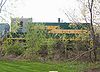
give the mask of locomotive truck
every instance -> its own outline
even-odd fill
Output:
[[[73,23],[61,23],[47,22],[35,22],[31,23],[32,24],[39,24],[43,25],[41,24],[45,25],[45,27],[48,32],[48,34],[52,36],[53,38],[55,35],[55,33],[57,38],[57,35],[65,34],[70,37],[72,37],[76,34],[87,33],[88,27],[89,27],[89,23],[81,23],[77,24]],[[29,23],[25,25],[23,25],[23,21],[21,21],[18,25],[18,29],[17,27],[16,31],[14,31],[10,28],[10,25],[6,23],[4,24],[0,24],[0,38],[8,37],[9,39],[9,33],[11,33],[12,37],[11,35],[12,39],[15,39],[24,38],[24,34],[27,33],[27,27],[25,26],[29,25],[30,23]],[[11,29],[11,31],[9,30]]]

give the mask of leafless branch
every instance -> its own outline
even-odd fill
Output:
[[[74,18],[74,16],[72,16],[72,12],[71,14],[66,8],[66,13],[63,9],[63,12],[70,21],[77,24],[79,23],[78,19]]]
[[[6,10],[1,10],[4,12],[8,13],[10,15],[14,16],[14,14]]]
[[[1,13],[2,8],[5,4],[7,1],[8,0],[1,0],[0,7],[0,13]],[[3,1],[4,1],[4,2],[3,3]]]
[[[86,51],[81,54],[77,56],[76,57],[72,62],[74,62],[85,54],[86,54],[94,50],[93,48],[88,51]]]
[[[3,20],[5,20],[5,17],[4,19],[1,15],[0,18]]]
[[[0,8],[3,2],[3,0],[1,0],[0,4]]]
[[[3,4],[2,3],[1,8],[3,7],[7,0],[5,0]]]

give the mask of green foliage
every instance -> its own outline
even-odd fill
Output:
[[[23,34],[25,35],[25,39],[24,37],[25,41],[23,42],[18,41],[15,37],[16,40],[13,40],[12,37],[12,33],[10,36],[9,40],[5,40],[4,45],[5,50],[5,54],[12,54],[19,55],[23,54],[23,57],[30,58],[31,58],[31,61],[33,57],[36,58],[38,58],[37,52],[43,49],[43,50],[46,49],[49,55],[50,53],[51,55],[54,54],[56,50],[60,53],[58,53],[56,52],[58,54],[63,55],[65,54],[64,58],[65,56],[66,58],[68,51],[66,50],[71,50],[69,51],[75,50],[79,51],[79,49],[82,50],[84,50],[84,47],[86,51],[87,49],[85,48],[90,46],[89,45],[88,41],[89,35],[88,33],[76,34],[49,34],[47,29],[46,28],[45,24],[38,24],[30,23],[26,25],[27,33]],[[19,35],[15,33],[14,33],[14,35]],[[19,40],[21,39],[17,36]],[[74,38],[73,39],[73,40],[70,39]],[[88,46],[87,44],[88,42]],[[77,40],[74,40],[75,39]],[[81,40],[78,40],[79,39]],[[25,44],[27,45],[24,45]]]
[[[30,24],[29,26],[28,24],[27,33],[25,37],[27,43],[27,47],[31,49],[32,50],[36,50],[36,51],[40,49],[41,45],[45,44],[47,39],[46,37],[46,33],[45,26],[44,25],[36,24],[37,25],[33,24]],[[41,29],[42,28],[44,29]]]
[[[11,32],[16,32],[19,27],[18,24],[11,24]]]
[[[44,24],[34,24],[32,23],[31,25],[31,23],[25,27],[27,27],[26,30],[27,28],[27,32],[25,36],[26,44],[26,50],[24,52],[24,56],[27,60],[27,58],[31,60],[37,60],[38,59],[40,55],[39,56],[38,52],[43,50],[47,50],[48,53],[52,53],[51,52],[53,48],[53,46],[55,42],[55,39],[54,41],[52,37],[49,37],[49,33],[48,35],[46,28]]]
[[[10,38],[4,41],[4,45],[5,55],[13,54],[16,55],[20,55],[25,51],[24,44],[25,43],[21,43],[17,40],[13,41],[13,40],[14,39]]]

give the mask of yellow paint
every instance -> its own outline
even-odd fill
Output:
[[[47,26],[47,29],[50,30],[59,28],[59,26]]]
[[[64,33],[73,34],[77,34],[86,33],[88,31],[86,30],[68,30],[56,29],[53,29],[47,33],[62,33],[60,34]]]

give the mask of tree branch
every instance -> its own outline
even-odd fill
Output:
[[[0,4],[0,8],[3,2],[3,0],[1,0]]]
[[[1,0],[0,7],[0,14],[3,6],[4,6],[7,1],[8,0],[4,0],[6,1],[3,0]],[[3,4],[3,1],[5,2]]]

